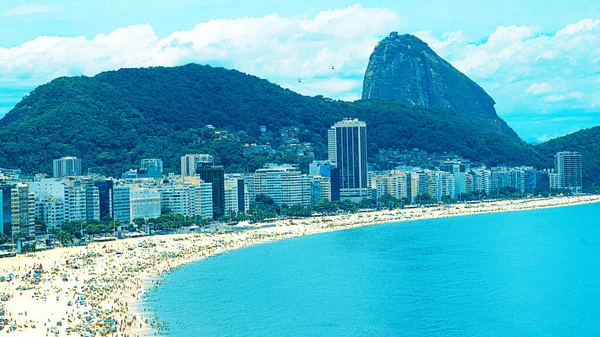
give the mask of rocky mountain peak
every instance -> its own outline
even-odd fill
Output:
[[[494,107],[495,102],[480,86],[435,53],[427,44],[417,37],[409,34],[400,34],[393,32],[388,36],[378,43],[370,57],[369,63],[364,77],[362,98],[396,101],[408,106],[418,106],[434,108],[441,108],[455,111],[491,131],[506,135],[515,141],[523,142],[518,136],[497,114]]]

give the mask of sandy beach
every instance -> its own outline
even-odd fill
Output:
[[[600,196],[584,196],[477,203],[400,209],[345,215],[316,217],[305,219],[277,221],[275,226],[250,225],[241,230],[210,233],[180,234],[137,238],[90,244],[85,247],[60,248],[0,260],[0,312],[4,310],[1,332],[13,336],[135,336],[154,336],[163,332],[164,326],[155,321],[151,314],[142,308],[143,294],[152,287],[159,286],[161,282],[160,276],[183,264],[212,256],[236,249],[271,241],[344,229],[387,223],[486,213],[526,210],[600,202]]]

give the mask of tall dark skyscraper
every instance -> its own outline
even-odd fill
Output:
[[[102,180],[94,182],[94,185],[98,188],[99,196],[99,212],[101,221],[106,216],[112,216],[112,212],[113,206],[112,208],[113,198],[113,180]]]
[[[368,198],[367,151],[367,139],[366,124],[356,119],[346,119],[335,124],[328,132],[328,153],[329,161],[335,165],[339,169],[340,196],[341,200],[348,200],[359,201],[364,198]]]
[[[214,219],[224,215],[225,205],[225,187],[224,168],[221,166],[213,166],[209,164],[206,164],[196,168],[196,173],[202,181],[212,184],[213,209],[213,213]]]
[[[12,210],[11,199],[12,187],[9,185],[0,185],[0,232],[9,238],[12,234]]]

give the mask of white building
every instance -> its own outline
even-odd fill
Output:
[[[83,179],[43,179],[29,183],[29,187],[35,197],[36,207],[40,213],[42,209],[51,209],[48,203],[52,203],[61,202],[64,209],[64,217],[47,217],[44,212],[42,213],[44,221],[49,221],[59,225],[63,223],[55,223],[62,218],[62,222],[88,220],[100,220],[99,191],[91,180]]]
[[[240,174],[229,174],[225,176],[225,214],[227,215],[231,214],[244,213],[250,208],[250,198],[247,189],[247,177]]]
[[[186,176],[196,176],[196,169],[204,164],[214,165],[214,159],[212,155],[206,154],[188,154],[181,157],[181,175],[185,177]]]
[[[159,191],[155,188],[137,187],[130,187],[130,219],[133,220],[138,218],[147,219],[159,217],[161,213],[161,199]]]
[[[378,175],[373,178],[374,186],[376,190],[376,197],[380,198],[387,194],[397,199],[409,198],[408,188],[409,186],[409,173],[405,172],[397,171],[392,171],[390,175]]]
[[[36,218],[42,219],[42,220],[48,228],[59,227],[65,222],[65,206],[63,201],[59,199],[54,198],[50,198],[36,203]]]
[[[80,176],[82,172],[81,160],[76,157],[61,157],[63,158],[53,160],[53,175],[55,178],[71,176]]]
[[[196,184],[188,183],[177,183],[161,185],[157,188],[161,196],[161,207],[169,209],[172,214],[181,214],[190,217],[197,216],[208,217],[212,218],[212,183],[200,182]]]
[[[482,191],[488,194],[491,192],[492,184],[492,180],[491,171],[484,168],[474,169],[472,172],[474,177],[473,186],[473,191]]]
[[[252,201],[258,194],[265,194],[274,200],[277,205],[287,204],[288,205],[296,205],[311,206],[312,184],[309,179],[303,178],[303,176],[296,166],[290,165],[282,165],[268,164],[262,168],[257,170],[253,175],[252,179],[247,180],[250,186],[248,189]]]
[[[455,173],[452,173],[444,171],[430,171],[428,173],[429,193],[431,197],[439,202],[444,197],[456,198],[456,192]]]

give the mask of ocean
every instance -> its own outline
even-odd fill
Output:
[[[155,313],[161,322],[168,322],[169,336],[600,336],[600,203],[570,207],[479,215],[379,225],[296,238],[238,250],[185,266],[166,276],[164,284],[149,293],[146,306]]]

